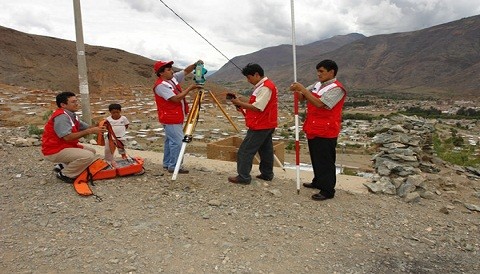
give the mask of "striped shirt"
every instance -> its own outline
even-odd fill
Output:
[[[345,93],[340,87],[334,87],[320,97],[321,102],[325,104],[327,109],[332,109],[343,97]],[[331,80],[321,83],[319,89],[321,89],[330,84],[331,84],[336,81],[336,78],[331,79]],[[311,91],[317,86],[318,86],[318,81],[317,83],[307,88]]]

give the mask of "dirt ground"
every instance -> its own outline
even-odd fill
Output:
[[[480,182],[467,180],[453,171],[444,176],[452,179],[454,190],[440,192],[431,200],[422,199],[419,203],[407,203],[398,197],[367,193],[362,177],[341,175],[337,179],[337,194],[335,199],[317,203],[309,198],[315,191],[303,188],[297,193],[295,171],[275,169],[275,179],[271,182],[255,180],[248,186],[231,185],[226,179],[235,173],[235,163],[210,160],[199,157],[206,154],[206,143],[193,141],[188,147],[185,165],[192,172],[181,176],[175,181],[161,169],[161,154],[151,152],[160,150],[160,140],[144,145],[146,151],[131,151],[134,155],[144,157],[146,173],[141,176],[122,177],[96,182],[92,189],[99,198],[78,196],[72,186],[55,179],[51,163],[44,160],[38,146],[16,147],[6,143],[10,137],[25,137],[26,129],[12,128],[21,125],[41,125],[54,97],[54,91],[27,91],[0,87],[4,100],[0,105],[1,116],[0,139],[0,173],[5,180],[0,180],[0,273],[478,273],[480,269],[479,251],[480,213],[465,208],[464,202],[480,204]],[[371,155],[337,153],[337,164],[363,171],[371,170]],[[196,127],[203,130],[232,127],[222,117]],[[309,163],[308,149],[302,146],[301,162]],[[312,172],[303,171],[300,175],[301,182],[309,182]],[[94,105],[94,113],[101,118],[105,105]],[[141,125],[155,120],[155,114],[149,111]],[[294,164],[295,154],[291,151],[285,154],[286,161]],[[213,109],[201,116],[215,117],[219,111]],[[127,109],[125,114],[135,118],[134,109]],[[255,165],[251,174],[258,174]],[[36,112],[26,117],[25,112]]]
[[[272,183],[256,180],[249,186],[232,185],[225,179],[234,173],[234,163],[187,157],[184,165],[192,171],[187,175],[181,175],[174,181],[162,169],[157,158],[148,155],[144,175],[118,178],[96,182],[92,189],[101,199],[77,196],[72,186],[55,179],[52,170],[52,163],[44,160],[38,147],[16,147],[6,144],[5,140],[14,134],[3,127],[0,131],[0,171],[4,179],[0,181],[1,196],[0,203],[0,272],[5,273],[480,273],[480,213],[466,209],[461,200],[467,195],[479,204],[480,200],[472,189],[480,190],[478,181],[470,182],[470,186],[458,185],[456,191],[438,193],[432,200],[423,199],[418,203],[407,203],[398,197],[339,189],[334,199],[322,202],[313,201],[309,197],[316,192],[304,188],[297,194],[294,180],[280,171]],[[356,166],[368,161],[363,157],[339,154],[339,160]],[[339,184],[353,176],[339,176]],[[257,175],[255,165],[252,174]],[[457,179],[452,172],[452,181]]]

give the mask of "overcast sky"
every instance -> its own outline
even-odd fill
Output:
[[[176,66],[181,68],[199,59],[204,60],[206,69],[217,70],[229,61],[165,6],[162,1],[172,9],[219,50],[230,59],[236,56],[248,54],[267,47],[292,43],[291,0],[107,0],[81,0],[84,40],[86,44],[117,48],[158,60],[174,60]],[[471,16],[480,14],[480,0],[297,0],[294,5],[296,44],[301,45],[335,36],[356,32],[368,36],[417,30]],[[73,7],[73,0],[1,0],[0,5],[0,25],[24,32],[55,37],[75,41],[75,31]]]

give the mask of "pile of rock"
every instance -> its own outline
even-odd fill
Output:
[[[41,146],[41,136],[28,133],[28,127],[24,126],[20,127],[14,127],[10,128],[4,127],[0,127],[0,148],[7,147],[12,147],[10,146],[18,147]]]
[[[374,166],[376,173],[371,182],[364,184],[368,189],[375,193],[382,193],[400,196],[408,202],[419,201],[421,197],[426,198],[430,198],[435,195],[433,191],[428,189],[426,184],[426,180],[422,173],[435,173],[439,172],[432,154],[433,148],[432,135],[435,129],[435,122],[415,117],[401,116],[396,116],[390,119],[385,119],[380,128],[375,129],[378,133],[373,139],[373,143],[378,146],[379,153],[373,156]]]
[[[21,126],[19,127],[11,127],[13,128],[0,127],[0,148],[13,146],[16,147],[20,147],[41,146],[41,136],[39,135],[29,133],[29,128],[26,126]],[[127,143],[128,148],[138,150],[143,150],[143,148],[136,140],[132,140]],[[85,138],[79,138],[81,143],[88,143],[92,145],[98,145],[95,139],[88,140]]]

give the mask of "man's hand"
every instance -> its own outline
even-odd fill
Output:
[[[236,95],[233,93],[227,93],[226,95],[226,99],[229,100],[236,99]]]
[[[291,90],[289,91],[293,91],[303,95],[305,90],[306,90],[304,86],[301,84],[297,82],[293,82],[295,83],[292,83],[289,89]]]
[[[106,132],[107,130],[105,126],[98,126],[94,127],[91,127],[85,130],[89,132],[86,134],[98,134]]]
[[[75,140],[90,134],[101,134],[107,131],[106,127],[104,126],[97,126],[93,127],[90,127],[84,130],[77,132],[71,133],[63,137],[62,138],[67,141]]]
[[[203,88],[203,85],[195,84],[191,84],[190,87],[189,85],[185,91],[188,93],[192,90],[195,89],[199,89]]]

